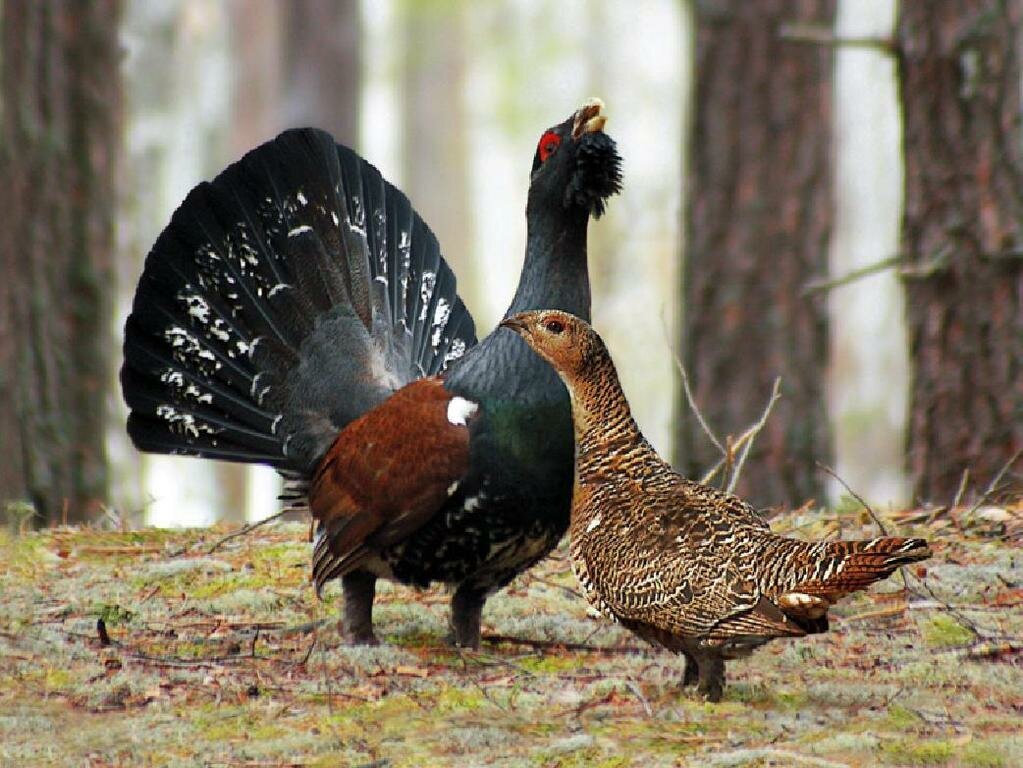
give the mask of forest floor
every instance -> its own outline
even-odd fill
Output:
[[[849,766],[892,765],[1021,766],[1023,757],[1023,503],[1006,507],[889,513],[885,521],[898,533],[928,536],[936,545],[933,560],[834,608],[831,633],[802,640],[772,642],[749,659],[731,663],[724,702],[710,705],[679,689],[681,660],[647,647],[619,628],[591,616],[575,585],[564,548],[489,601],[483,617],[487,640],[479,653],[446,646],[447,595],[441,590],[418,592],[382,584],[375,613],[381,647],[345,648],[337,632],[337,588],[320,603],[309,586],[307,526],[270,524],[211,548],[229,529],[111,531],[61,528],[33,534],[0,529],[0,764],[16,766],[476,766]],[[863,510],[847,504],[841,511],[794,511],[771,521],[777,530],[803,537],[872,536],[877,530]]]

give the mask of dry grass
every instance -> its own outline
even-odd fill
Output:
[[[267,525],[205,554],[225,530],[112,532],[62,529],[21,536],[0,532],[0,761],[3,765],[420,766],[814,766],[921,765],[1012,766],[1023,764],[1023,557],[1013,536],[1018,507],[1006,515],[915,511],[887,517],[902,532],[936,539],[937,555],[926,567],[838,607],[832,633],[802,641],[772,643],[748,661],[732,663],[725,702],[711,706],[678,691],[679,661],[655,650],[623,651],[640,644],[621,630],[587,614],[562,551],[491,600],[484,615],[486,633],[540,643],[487,643],[481,652],[458,652],[445,645],[446,595],[383,586],[375,616],[386,646],[359,650],[342,646],[335,624],[336,601],[317,602],[307,582],[309,548],[304,525]],[[795,512],[775,520],[776,528],[804,536],[871,534],[868,517],[852,506],[838,512]],[[96,631],[102,618],[110,644]]]

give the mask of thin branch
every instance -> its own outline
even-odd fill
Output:
[[[711,481],[724,466],[728,457],[726,456],[718,461],[707,473],[700,478],[699,483],[702,485],[708,485]]]
[[[816,466],[837,480],[854,499],[859,502],[868,513],[880,530],[883,535],[888,536],[889,532],[884,524],[868,503],[858,494],[830,467],[818,461]]]
[[[967,488],[969,479],[969,467],[966,467],[963,471],[959,485],[951,505],[950,511],[958,507]]]
[[[748,456],[755,438],[763,428],[775,403],[780,397],[781,377],[776,377],[773,386],[770,398],[759,420],[751,427],[746,430],[733,447],[737,446],[745,441],[741,454],[733,469],[731,479],[726,489],[728,493],[733,493],[744,464]]]
[[[666,319],[662,312],[661,321],[661,328],[666,346],[670,350],[677,369],[680,375],[685,396],[688,404],[708,438],[723,456],[728,455],[721,442],[710,428],[703,416],[696,402],[690,387],[689,378],[684,365],[679,356],[674,351]]]
[[[705,419],[696,402],[690,387],[689,380],[686,370],[682,362],[677,355],[674,355],[674,360],[682,381],[683,389],[689,406],[701,427],[714,446],[724,455],[727,456],[727,452],[720,441],[710,428]]]
[[[258,528],[282,517],[292,511],[291,509],[284,509],[268,517],[256,522],[250,523],[226,535],[218,540],[207,550],[207,554],[212,554],[225,543],[231,540],[245,535]]]
[[[636,646],[603,646],[565,641],[559,641],[537,640],[497,634],[488,634],[481,637],[484,642],[495,644],[503,644],[524,645],[539,649],[582,651],[607,654],[634,654],[646,652],[648,648]]]
[[[764,426],[776,400],[780,397],[781,377],[776,377],[771,396],[758,422],[744,431],[742,435],[734,442],[729,438],[727,448],[713,432],[703,415],[696,402],[690,386],[688,374],[682,361],[672,350],[672,355],[681,380],[688,405],[706,435],[723,457],[700,479],[700,483],[706,485],[724,468],[723,487],[729,493],[733,492],[743,466],[749,453],[754,439]],[[672,349],[667,327],[662,318],[662,330],[668,348]],[[742,450],[737,463],[735,459],[735,451]]]
[[[853,282],[876,273],[899,265],[902,261],[902,255],[894,255],[881,260],[875,263],[852,270],[844,275],[833,278],[821,278],[808,281],[801,290],[801,295],[805,297],[815,293],[827,291]]]
[[[1023,448],[1015,452],[996,474],[976,502],[967,513],[967,517],[971,517],[996,489],[1004,475],[1019,458],[1023,453]]]
[[[865,48],[877,50],[888,55],[894,54],[895,42],[891,37],[867,36],[836,36],[829,26],[805,23],[789,23],[781,26],[779,33],[779,38],[786,41],[835,47]]]

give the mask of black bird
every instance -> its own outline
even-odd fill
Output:
[[[189,193],[148,255],[125,332],[122,386],[129,408],[128,433],[141,450],[273,465],[288,478],[284,498],[311,511],[317,522],[312,572],[318,594],[330,579],[341,577],[345,596],[344,634],[350,642],[373,643],[372,602],[378,576],[421,587],[436,581],[454,585],[451,622],[454,643],[477,647],[484,599],[552,550],[568,527],[574,451],[568,393],[553,371],[513,333],[501,328],[477,344],[474,327],[434,236],[404,195],[367,162],[320,130],[287,130]],[[527,207],[527,248],[520,283],[508,313],[555,307],[588,319],[590,311],[586,240],[588,219],[603,214],[606,199],[620,189],[620,160],[613,140],[604,133],[603,104],[594,98],[541,137],[533,161]]]

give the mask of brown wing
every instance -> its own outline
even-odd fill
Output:
[[[458,409],[454,424],[449,418],[449,407],[455,396],[444,388],[440,379],[433,377],[414,381],[342,430],[318,467],[309,489],[309,508],[319,524],[313,559],[313,576],[318,594],[327,581],[356,569],[376,549],[402,540],[424,524],[441,506],[467,472],[469,459],[469,429],[465,422],[465,409]]]

